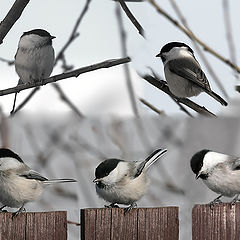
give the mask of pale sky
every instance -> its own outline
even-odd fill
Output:
[[[165,110],[167,114],[180,113],[177,105],[165,94],[138,77],[136,72],[144,73],[149,72],[148,66],[153,68],[160,76],[164,76],[162,63],[155,56],[164,44],[170,41],[182,41],[193,47],[192,43],[186,36],[160,15],[156,11],[148,2],[142,3],[128,3],[129,7],[146,31],[146,39],[142,38],[123,12],[125,28],[127,32],[127,46],[128,54],[132,59],[130,66],[136,95],[146,99],[161,110]],[[109,0],[92,0],[90,7],[79,28],[80,35],[66,52],[68,63],[73,65],[77,68],[103,61],[108,59],[121,57],[121,53],[118,27],[115,15],[116,2]],[[101,114],[122,115],[131,114],[131,110],[122,67],[114,67],[109,69],[101,70],[79,76],[81,77],[64,80],[59,82],[70,98],[85,115],[97,115]],[[68,1],[58,0],[46,1],[31,1],[23,12],[22,16],[9,32],[0,48],[0,57],[13,59],[17,49],[18,42],[22,32],[37,28],[45,29],[55,36],[53,45],[57,54],[66,41],[86,1],[72,0],[70,5]],[[228,58],[229,53],[224,26],[222,1],[215,0],[209,1],[205,0],[199,1],[183,0],[185,1],[177,1],[181,9],[194,33],[216,50]],[[23,110],[23,112],[34,113],[65,113],[70,111],[68,107],[60,101],[54,89],[49,85],[42,88]],[[232,70],[213,56],[205,53],[220,78],[230,97],[236,96],[234,89],[236,82]],[[9,67],[4,63],[0,62],[1,76],[1,89],[16,86],[18,79],[13,66]],[[235,43],[240,42],[239,25],[239,11],[240,4],[236,1],[230,1],[231,17]],[[191,99],[216,113],[224,108],[205,93]],[[14,95],[0,97],[1,106],[6,113],[11,110]],[[196,53],[197,58],[206,74],[213,90],[223,96],[201,61]],[[1,21],[15,1],[9,0],[2,3],[0,14]],[[158,1],[161,7],[177,18],[171,6],[169,1]],[[26,96],[29,90],[20,93],[18,97],[18,103]],[[139,102],[140,112],[151,113]],[[57,66],[52,74],[60,73],[61,69]],[[239,43],[236,47],[238,60],[239,60]]]

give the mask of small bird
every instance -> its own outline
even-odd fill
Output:
[[[117,204],[131,205],[125,209],[125,213],[126,212],[137,206],[136,202],[144,195],[150,182],[148,177],[146,173],[149,167],[163,156],[167,151],[167,149],[157,149],[144,160],[139,162],[131,162],[113,158],[114,159],[108,159],[99,164],[95,171],[95,178],[93,181],[96,185],[96,191],[98,196],[111,203],[108,207],[118,207]]]
[[[55,37],[50,35],[50,33],[45,30],[41,29],[34,29],[28,32],[24,32],[19,41],[17,52],[15,56],[15,69],[20,79],[19,80],[18,85],[22,84],[26,84],[40,82],[45,78],[49,77],[53,69],[54,63],[54,50],[52,45],[52,41]],[[14,112],[17,93],[15,93],[15,96],[13,110],[10,112],[13,113]]]
[[[240,157],[236,157],[204,149],[194,154],[190,162],[191,167],[192,171],[196,174],[196,179],[201,178],[208,188],[217,193],[220,194],[217,198],[210,202],[210,206],[212,206],[216,203],[220,203],[221,202],[220,198],[223,196],[230,197],[234,197],[231,203],[233,205],[239,200],[238,197],[240,193]]]
[[[228,105],[226,101],[221,97],[217,94],[211,90],[208,80],[206,76],[202,70],[200,65],[196,59],[193,51],[187,44],[179,42],[170,42],[163,46],[159,54],[156,55],[156,57],[160,57],[164,65],[164,69],[165,77],[169,87],[170,91],[177,97],[182,98],[190,97],[199,95],[203,91],[208,94],[223,105],[226,106]]]
[[[15,153],[9,149],[4,148],[0,148],[0,201],[3,205],[0,209],[1,212],[5,207],[18,208],[18,211],[13,214],[13,218],[14,217],[21,213],[24,209],[24,205],[29,202],[36,201],[39,197],[43,190],[43,188],[49,184],[71,182],[77,182],[73,179],[53,179],[49,180],[41,175],[37,172],[33,170],[24,163],[20,156]]]

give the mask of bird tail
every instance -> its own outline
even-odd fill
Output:
[[[44,184],[49,184],[62,183],[73,182],[77,182],[77,180],[73,179],[50,179],[45,181],[44,180]]]
[[[158,149],[156,150],[152,153],[143,161],[142,161],[140,165],[138,166],[137,171],[135,175],[135,177],[137,177],[142,173],[143,169],[147,170],[148,168],[158,160],[160,159],[160,157],[164,155],[167,151],[167,149]]]
[[[220,96],[214,92],[212,91],[207,91],[208,94],[223,105],[226,106],[229,104]]]

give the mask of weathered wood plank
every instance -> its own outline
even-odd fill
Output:
[[[52,240],[67,240],[67,212],[60,211],[56,212],[36,212],[22,213],[13,219],[12,218],[12,213],[0,213],[0,240],[4,240],[8,239],[15,240],[36,240],[40,239],[45,240],[45,239]]]
[[[134,240],[143,240],[147,239],[152,240],[179,240],[179,228],[178,207],[164,207],[160,208],[139,208],[133,209],[125,214],[123,208],[116,208],[110,209],[106,208],[98,209],[81,209],[81,232],[82,240],[104,239],[117,240],[123,239]]]
[[[240,240],[240,202],[232,206],[228,203],[223,203],[221,204],[217,204],[211,209],[209,205],[195,205],[192,212],[192,240],[213,240],[217,239],[226,240]]]

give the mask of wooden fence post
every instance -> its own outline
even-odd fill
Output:
[[[59,211],[55,212],[36,212],[22,213],[13,219],[12,218],[12,213],[0,213],[0,240],[67,240],[67,212]]]
[[[192,212],[192,240],[219,240],[217,239],[224,240],[240,240],[240,202],[231,207],[231,203],[224,203],[222,204],[217,204],[211,209],[209,205],[195,205]]]
[[[133,240],[179,240],[179,228],[178,207],[163,207],[159,208],[139,208],[133,209],[124,215],[124,208],[111,208],[89,209],[81,209],[81,240],[113,240],[117,239],[122,240],[122,239]]]

